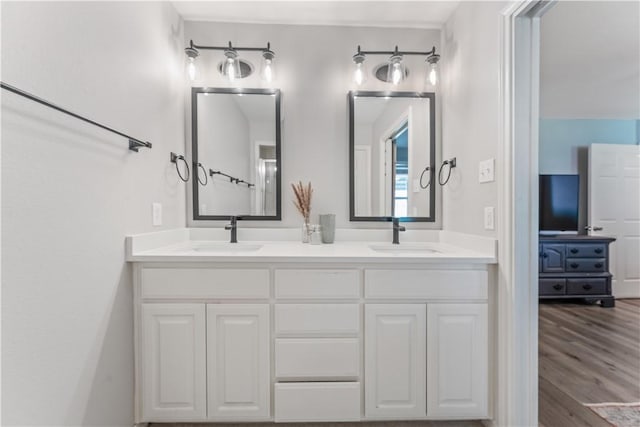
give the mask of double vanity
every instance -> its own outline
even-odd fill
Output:
[[[266,239],[277,232],[254,232],[252,241],[229,244],[214,229],[180,229],[127,238],[127,256],[134,266],[136,422],[274,422],[457,419],[486,419],[491,417],[491,313],[496,253],[494,240],[437,231],[410,231],[401,245],[382,243],[383,230],[338,230],[336,244],[315,246],[285,239]]]
[[[191,93],[191,169],[195,173],[189,193],[188,214],[196,228],[173,230],[127,238],[127,258],[134,266],[136,423],[163,422],[329,422],[374,420],[491,419],[493,302],[496,255],[496,240],[436,230],[406,230],[402,223],[436,222],[438,185],[445,185],[454,163],[444,162],[437,170],[435,92],[349,92],[349,221],[354,222],[393,222],[393,229],[338,229],[335,244],[313,245],[300,243],[300,229],[238,227],[236,220],[282,221],[282,123],[280,90],[194,87]],[[231,239],[218,222],[230,220]]]

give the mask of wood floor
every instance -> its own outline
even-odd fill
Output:
[[[547,427],[597,427],[610,425],[582,404],[612,402],[621,403],[640,402],[640,300],[617,300],[615,308],[602,308],[598,305],[566,304],[540,304],[539,316],[539,415],[540,425]]]

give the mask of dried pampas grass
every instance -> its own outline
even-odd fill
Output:
[[[298,184],[291,184],[295,197],[293,201],[294,205],[303,217],[306,224],[308,224],[310,220],[311,206],[311,202],[313,191],[310,181],[305,187],[300,180]]]

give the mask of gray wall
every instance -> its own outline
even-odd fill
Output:
[[[428,50],[434,45],[439,48],[440,30],[394,29],[382,28],[244,24],[232,24],[208,22],[185,22],[185,40],[193,39],[195,44],[210,45],[225,45],[229,40],[239,46],[263,46],[269,40],[276,55],[277,66],[274,86],[282,90],[283,145],[282,200],[283,222],[255,222],[256,226],[298,227],[302,219],[293,205],[290,182],[311,181],[315,190],[312,211],[314,220],[319,213],[335,213],[337,227],[389,227],[383,223],[358,224],[349,222],[349,191],[348,115],[347,92],[356,88],[352,81],[352,57],[358,45],[370,50],[392,50],[396,45],[405,50]],[[413,74],[396,90],[433,91],[433,87],[425,86],[424,57],[406,58]],[[221,58],[221,53],[206,52],[200,56],[207,71],[203,80],[193,86],[229,87],[228,83],[214,70]],[[370,77],[361,90],[389,90],[389,86]],[[240,86],[255,88],[265,87],[258,74],[239,82]],[[386,60],[384,56],[371,57],[365,62],[369,68]],[[246,58],[259,68],[259,55],[246,54]],[[192,222],[189,217],[189,225],[206,226],[206,222]],[[411,224],[412,227],[433,227],[433,224]]]
[[[443,129],[443,159],[457,157],[457,167],[453,171],[451,180],[443,189],[443,228],[447,230],[496,237],[501,221],[498,210],[498,182],[478,184],[478,162],[495,157],[496,179],[499,175],[501,165],[497,159],[501,120],[500,99],[500,42],[501,12],[507,2],[462,2],[448,21],[443,29],[442,90],[445,94],[442,105]],[[496,207],[495,230],[491,231],[484,230],[484,207]]]
[[[2,425],[132,426],[133,420],[133,335],[131,271],[124,260],[124,235],[185,226],[185,190],[168,160],[170,151],[184,152],[184,98],[182,21],[169,3],[84,2],[64,3],[3,2],[1,22],[2,40],[2,80],[153,143],[153,150],[142,149],[138,154],[128,151],[126,140],[2,90]],[[164,226],[152,228],[151,202],[162,202]]]

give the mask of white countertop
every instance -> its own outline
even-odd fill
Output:
[[[463,235],[447,236],[441,239],[447,241],[407,241],[395,246],[388,242],[366,240],[358,241],[338,241],[332,244],[313,245],[290,240],[270,241],[244,241],[234,244],[221,240],[211,240],[193,239],[194,235],[188,228],[127,237],[127,261],[134,262],[206,262],[245,263],[369,263],[472,264],[496,264],[495,240],[471,235],[468,245],[463,246],[467,241]],[[478,241],[473,239],[484,239],[489,241]]]

